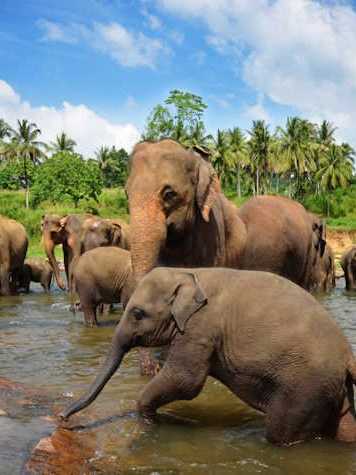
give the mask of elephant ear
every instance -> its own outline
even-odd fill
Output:
[[[121,244],[122,234],[122,225],[119,221],[115,220],[110,220],[111,228],[111,244],[115,246],[119,246]]]
[[[176,286],[173,292],[171,313],[180,333],[184,333],[186,324],[190,317],[200,309],[207,304],[208,300],[205,293],[201,287],[195,274],[189,273],[183,273],[179,283]]]
[[[320,257],[323,257],[325,251],[326,243],[326,225],[324,220],[320,222],[314,222],[312,227],[313,231],[313,243],[316,250],[318,250]]]
[[[204,221],[209,222],[209,217],[211,209],[218,195],[221,191],[220,182],[218,177],[214,169],[211,164],[200,158],[199,160],[198,173],[197,187],[196,194],[196,198],[197,204],[199,208]]]

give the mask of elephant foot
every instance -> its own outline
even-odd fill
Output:
[[[160,367],[159,363],[156,359],[152,354],[151,350],[146,348],[139,348],[140,375],[145,376],[150,376],[152,377],[156,375],[160,371]]]

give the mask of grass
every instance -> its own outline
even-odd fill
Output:
[[[64,202],[56,204],[44,202],[40,207],[35,208],[25,209],[24,205],[25,201],[25,193],[22,191],[0,191],[0,213],[5,216],[12,218],[22,223],[26,228],[29,238],[29,244],[28,257],[44,257],[44,252],[41,243],[41,231],[40,229],[41,219],[44,214],[52,214],[63,215],[75,213],[92,213],[105,218],[119,218],[128,221],[128,213],[126,196],[123,189],[105,189],[101,195],[98,204],[94,201],[86,201],[80,202],[77,208],[71,203]],[[56,255],[59,260],[63,258],[60,248],[57,246],[56,251]]]

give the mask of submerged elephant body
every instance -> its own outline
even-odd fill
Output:
[[[97,324],[97,307],[101,304],[107,304],[118,303],[122,301],[122,294],[131,272],[131,257],[128,251],[115,247],[98,247],[83,254],[79,259],[74,270],[74,283],[79,296],[86,324],[93,326]]]
[[[11,290],[16,291],[16,286],[11,284],[16,282],[18,276],[16,275],[21,271],[25,259],[28,245],[28,238],[24,227],[16,221],[2,216],[0,216],[0,295],[9,295]]]
[[[170,344],[168,355],[162,370],[147,384],[138,402],[139,411],[148,417],[153,416],[159,407],[179,399],[192,399],[200,393],[208,376],[218,379],[250,406],[266,414],[267,439],[278,444],[288,444],[315,437],[336,437],[342,440],[356,440],[356,426],[353,416],[353,385],[356,381],[355,363],[350,345],[337,325],[322,306],[309,294],[286,279],[270,273],[224,269],[180,269],[156,268],[143,279],[137,287],[114,334],[111,350],[104,365],[88,393],[60,414],[65,418],[91,404],[119,366],[123,357],[132,347],[141,346],[151,347]]]
[[[196,154],[186,150],[172,140],[164,140],[157,143],[144,142],[136,146],[132,155],[130,174],[127,185],[131,218],[130,227],[132,235],[131,246],[133,273],[136,281],[157,265],[182,266],[227,267],[269,271],[284,276],[308,290],[312,284],[312,264],[316,250],[312,245],[313,231],[309,215],[301,204],[283,197],[267,196],[254,197],[238,209],[222,194],[218,179],[211,165]]]
[[[341,258],[341,266],[344,272],[345,281],[346,289],[349,290],[356,290],[356,246],[354,246],[349,249],[345,251]]]
[[[53,271],[51,266],[48,261],[42,258],[31,258],[25,260],[23,268],[20,273],[19,280],[18,284],[20,288],[24,289],[25,292],[29,292],[30,288],[30,283],[35,282],[40,283],[42,287],[46,292],[50,291],[51,284],[53,275]]]

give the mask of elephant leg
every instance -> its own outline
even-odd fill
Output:
[[[295,444],[307,440],[322,436],[335,436],[337,421],[337,416],[341,410],[337,406],[337,401],[333,398],[326,398],[324,388],[315,386],[315,382],[311,382],[309,388],[307,383],[298,389],[295,386],[292,393],[277,394],[268,405],[267,409],[266,428],[267,430],[266,437],[268,441],[274,444],[282,446]]]
[[[96,326],[98,325],[97,318],[97,305],[93,303],[87,302],[89,303],[82,303],[82,309],[84,313],[84,317],[85,323],[86,325],[91,327]]]
[[[67,286],[69,286],[69,266],[70,262],[68,249],[67,246],[63,245],[63,256],[65,272],[67,280]]]
[[[145,418],[150,419],[154,417],[158,408],[164,405],[177,400],[190,400],[196,397],[202,389],[206,380],[208,373],[208,364],[204,365],[191,365],[188,369],[185,365],[186,361],[178,365],[172,364],[165,364],[161,371],[146,385],[138,401],[138,409],[141,415]]]
[[[6,296],[11,294],[10,285],[10,275],[9,270],[7,266],[0,266],[0,294]]]
[[[336,439],[345,442],[356,442],[356,421],[351,409],[349,402],[345,399],[343,408],[340,415],[337,428],[336,435]]]

